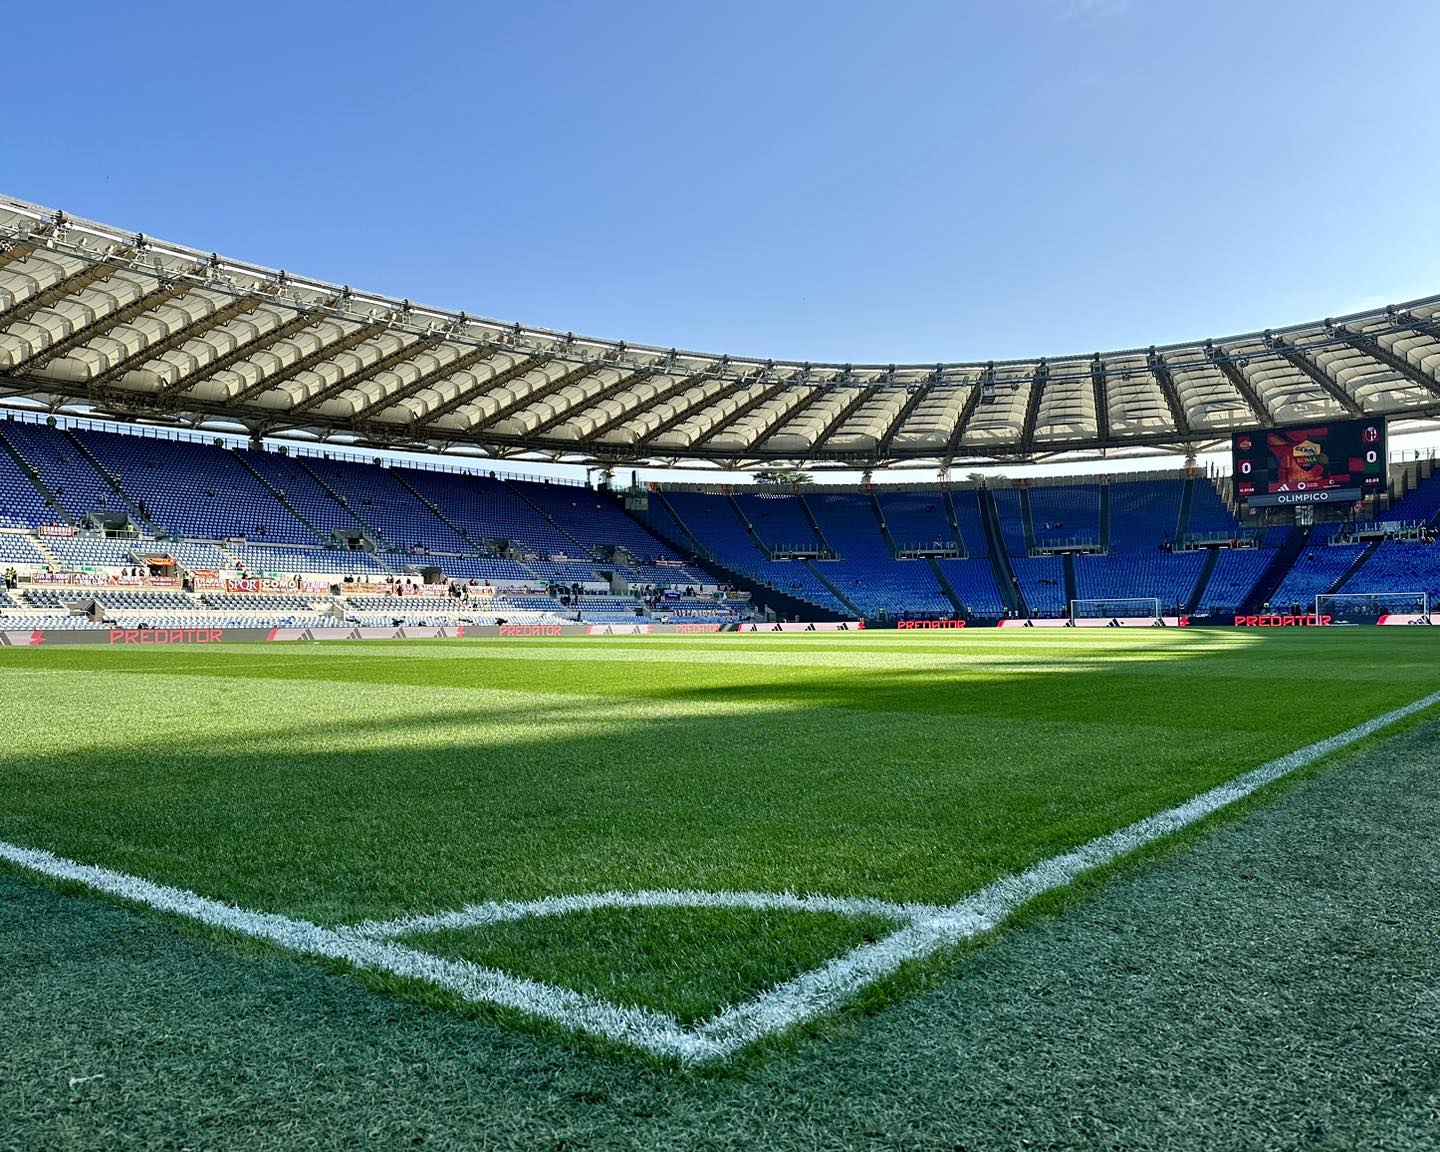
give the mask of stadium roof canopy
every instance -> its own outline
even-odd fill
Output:
[[[1190,453],[1218,445],[1232,429],[1374,414],[1416,418],[1440,416],[1440,297],[1274,330],[1175,345],[1020,361],[885,365],[799,363],[635,345],[472,317],[256,267],[0,196],[0,400],[55,412],[412,451],[455,452],[589,464],[704,462],[737,469],[803,463],[851,468],[993,459],[1043,459],[1084,450],[1166,449]]]

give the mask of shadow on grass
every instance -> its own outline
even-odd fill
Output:
[[[1394,705],[1394,679],[1355,682],[1345,667],[1309,675],[1308,690],[1335,692],[1335,707],[1276,718],[1268,700],[1218,690],[1284,672],[1295,651],[1280,645],[1259,657],[1225,650],[1054,671],[1041,682],[1028,672],[975,679],[950,668],[798,669],[753,666],[683,665],[700,683],[665,684],[618,698],[493,697],[483,706],[434,705],[412,664],[314,660],[322,676],[275,664],[201,732],[117,730],[99,745],[43,755],[10,753],[0,813],[0,836],[258,908],[334,923],[458,907],[476,900],[664,887],[810,892],[949,902],[993,879],[1195,794],[1248,767]],[[12,706],[39,710],[54,702],[55,680],[42,678],[12,694]],[[495,688],[483,674],[504,663],[460,658],[472,680],[438,687]],[[180,676],[234,678],[222,661],[172,663]],[[307,713],[301,722],[279,723],[255,707],[267,699]],[[382,713],[367,687],[416,688],[415,701],[385,696]],[[368,701],[375,710],[355,717],[346,705]],[[594,660],[573,665],[593,681]],[[278,678],[293,694],[266,688]],[[572,662],[545,663],[552,675]]]

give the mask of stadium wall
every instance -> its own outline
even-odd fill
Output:
[[[70,645],[137,647],[170,647],[238,643],[355,640],[502,639],[621,635],[684,635],[730,633],[844,632],[865,630],[864,621],[819,621],[809,622],[709,623],[673,624],[519,624],[492,626],[377,628],[373,627],[315,628],[161,628],[0,630],[0,647],[24,647]]]

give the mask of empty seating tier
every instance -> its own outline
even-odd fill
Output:
[[[167,529],[174,536],[214,540],[229,537],[259,537],[278,543],[315,543],[315,535],[288,510],[228,449],[194,442],[134,437],[104,431],[82,430],[74,434],[150,521]]]

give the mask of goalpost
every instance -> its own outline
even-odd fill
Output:
[[[1139,625],[1164,626],[1159,598],[1153,597],[1114,597],[1110,598],[1076,599],[1070,602],[1070,626],[1134,626]]]
[[[1375,593],[1324,593],[1316,595],[1315,612],[1317,622],[1328,616],[1333,621],[1344,623],[1374,623],[1388,616],[1412,617],[1414,622],[1429,622],[1430,615],[1428,593],[1423,591],[1402,591]]]

